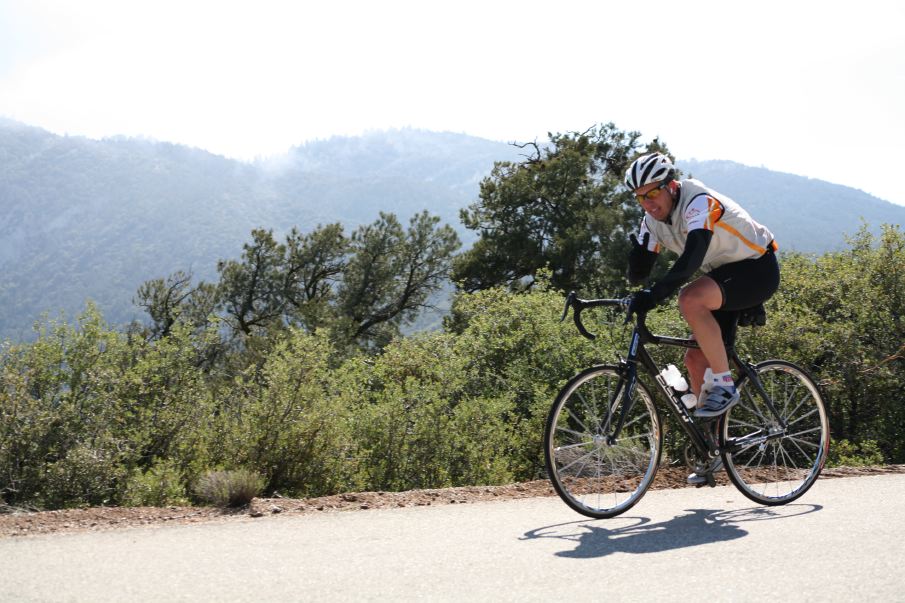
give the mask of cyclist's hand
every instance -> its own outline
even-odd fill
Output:
[[[629,316],[639,313],[645,313],[654,308],[657,302],[649,289],[645,289],[638,292],[633,295],[629,304],[628,311]]]
[[[630,234],[630,241],[632,245],[632,253],[638,253],[642,251],[647,251],[650,237],[650,232],[645,232],[643,238],[640,243],[634,233]]]

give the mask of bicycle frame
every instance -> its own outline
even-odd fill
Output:
[[[718,442],[695,422],[677,394],[666,383],[660,373],[660,369],[644,345],[649,344],[699,349],[698,342],[689,338],[678,338],[652,334],[645,325],[646,313],[639,313],[637,317],[630,342],[628,357],[620,362],[619,368],[625,379],[624,391],[615,391],[609,405],[612,410],[619,396],[623,396],[622,411],[608,439],[610,444],[615,443],[634,403],[633,395],[637,383],[639,362],[650,376],[654,379],[692,444],[702,458],[716,458],[720,453]],[[727,354],[731,362],[738,370],[739,378],[737,383],[739,387],[747,380],[751,382],[780,427],[765,434],[756,434],[742,442],[725,442],[727,452],[731,453],[743,447],[747,447],[772,439],[781,437],[787,428],[787,424],[775,407],[772,400],[760,382],[753,367],[741,360],[733,347],[727,347]],[[627,305],[627,300],[602,299],[598,300],[580,300],[573,292],[566,299],[566,309],[573,307],[574,319],[580,333],[591,340],[596,337],[587,331],[581,321],[580,314],[583,309],[598,306]]]

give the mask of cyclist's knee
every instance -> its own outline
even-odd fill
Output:
[[[706,277],[702,277],[682,289],[679,294],[678,299],[678,304],[683,316],[688,316],[689,313],[693,314],[705,311],[709,312],[718,308],[722,303],[722,292],[716,282],[711,279]]]
[[[703,297],[695,288],[687,287],[681,290],[678,297],[678,302],[679,308],[683,316],[699,311],[705,308]]]
[[[686,351],[684,361],[687,368],[692,371],[699,369],[702,374],[709,364],[701,349],[691,348]]]

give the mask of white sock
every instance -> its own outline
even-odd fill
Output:
[[[713,373],[713,379],[714,385],[718,385],[725,388],[729,389],[731,391],[735,389],[735,385],[730,371],[720,373]]]

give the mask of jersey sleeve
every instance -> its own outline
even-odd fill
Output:
[[[638,241],[643,241],[645,234],[649,234],[649,237],[647,246],[647,250],[656,253],[660,253],[661,247],[659,242],[656,237],[655,233],[648,228],[646,215],[641,222],[638,235]]]
[[[709,195],[701,194],[691,200],[684,211],[684,217],[689,232],[695,230],[701,229],[713,232],[714,224],[722,217],[724,209],[721,203],[717,200]]]

